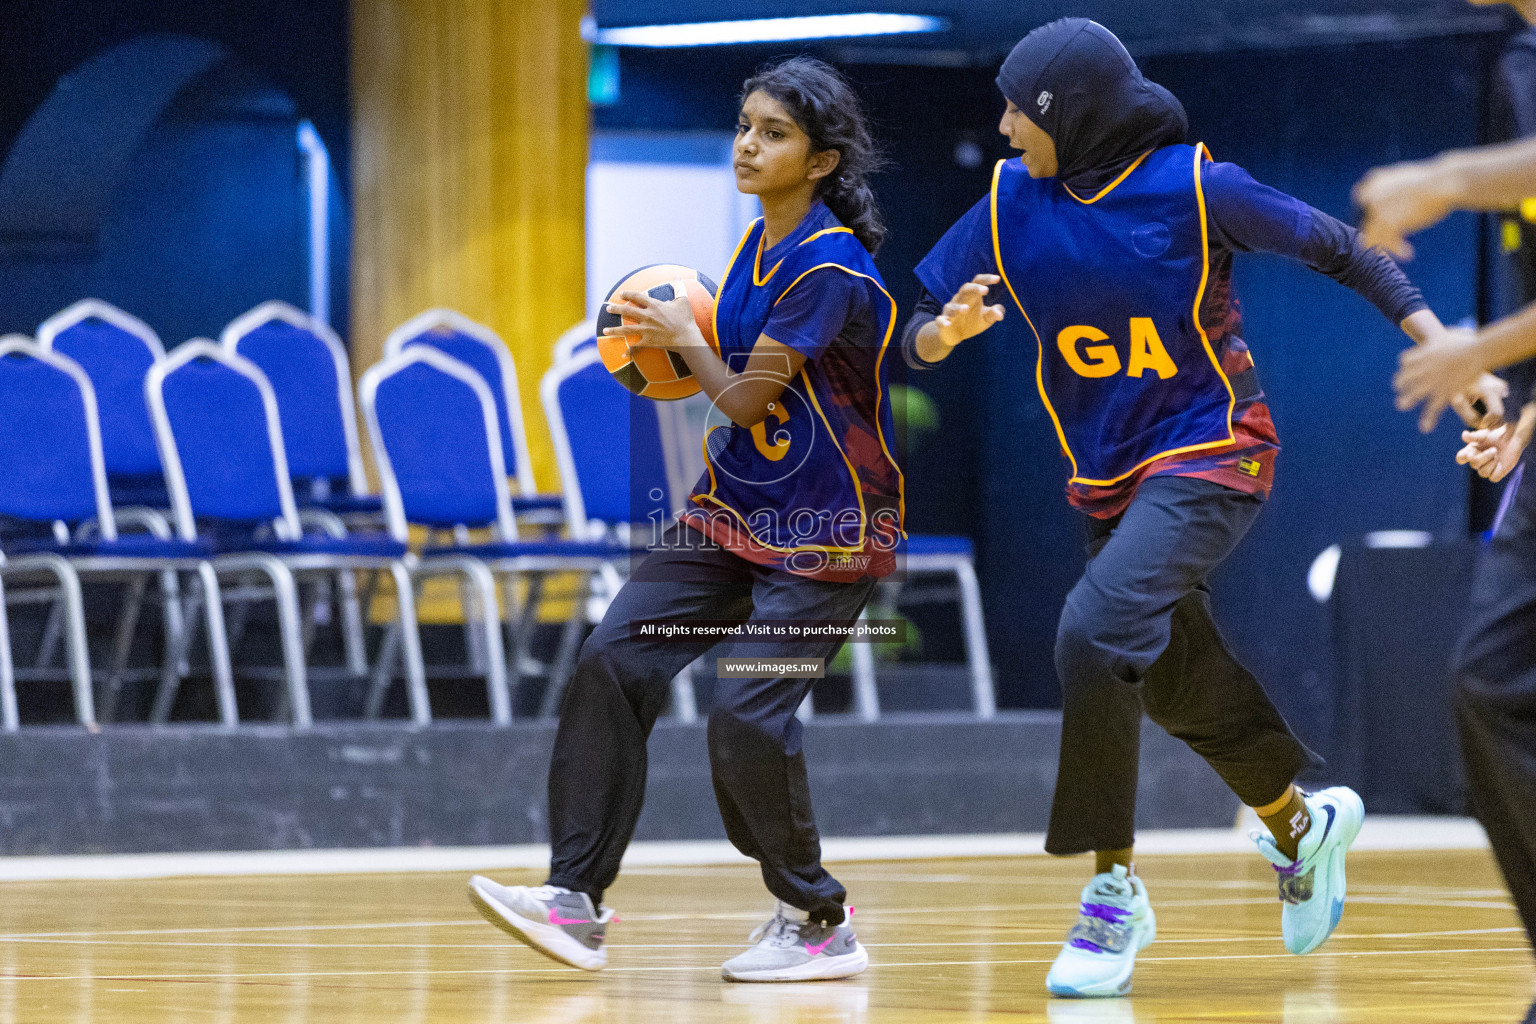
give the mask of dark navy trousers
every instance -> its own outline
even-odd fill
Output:
[[[590,894],[596,904],[615,879],[641,810],[646,784],[647,738],[670,693],[670,681],[679,671],[714,645],[708,641],[679,642],[630,637],[631,620],[802,620],[851,625],[874,589],[874,580],[851,583],[822,582],[759,566],[732,554],[691,528],[675,526],[633,573],[585,644],[564,698],[548,783],[552,850],[551,884]],[[842,922],[845,888],[823,868],[801,744],[802,725],[794,715],[814,680],[786,678],[717,679],[708,724],[708,745],[714,790],[727,835],[738,850],[758,861],[768,890],[776,897],[826,923]],[[842,644],[835,639],[737,642],[721,656],[771,658],[831,658]]]
[[[1536,475],[1528,466],[1492,540],[1480,552],[1474,576],[1470,613],[1455,660],[1455,708],[1472,810],[1483,825],[1529,936],[1536,943]]]
[[[1255,677],[1238,662],[1212,619],[1207,576],[1231,553],[1253,523],[1263,503],[1259,498],[1198,478],[1163,476],[1144,480],[1125,512],[1110,520],[1087,518],[1089,563],[1068,596],[1059,625],[1055,656],[1064,699],[1060,762],[1045,849],[1057,855],[1133,846],[1141,716],[1143,712],[1206,759],[1246,805],[1262,805],[1278,799],[1301,771],[1318,759],[1296,738]]]

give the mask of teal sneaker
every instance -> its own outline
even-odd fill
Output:
[[[1115,865],[1111,872],[1096,875],[1082,891],[1080,916],[1048,973],[1046,987],[1052,995],[1079,998],[1120,996],[1129,992],[1136,954],[1155,939],[1156,923],[1144,883],[1122,865]]]
[[[1312,824],[1299,843],[1297,858],[1293,861],[1277,848],[1272,837],[1256,830],[1250,833],[1262,855],[1272,863],[1278,875],[1279,898],[1282,903],[1282,936],[1286,950],[1297,955],[1312,952],[1326,941],[1341,920],[1346,894],[1345,855],[1360,831],[1364,815],[1363,800],[1352,790],[1341,785],[1303,796]]]

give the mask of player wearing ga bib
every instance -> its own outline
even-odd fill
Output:
[[[1245,344],[1230,280],[1233,253],[1264,250],[1292,256],[1363,294],[1417,340],[1445,331],[1391,259],[1360,244],[1354,230],[1186,144],[1187,120],[1177,99],[1142,74],[1113,33],[1089,19],[1066,18],[1038,28],[1012,49],[996,80],[1008,103],[998,128],[1022,155],[996,166],[991,191],[946,234],[916,269],[927,292],[903,337],[913,367],[932,367],[1006,315],[1023,321],[1010,336],[992,335],[997,346],[1019,338],[1035,364],[1037,384],[1067,466],[1069,502],[1085,513],[1088,565],[1063,605],[1054,653],[1063,699],[1060,754],[1046,848],[1051,854],[1095,853],[1095,875],[1084,890],[1082,910],[1046,977],[1048,991],[1065,996],[1116,996],[1129,991],[1136,953],[1155,938],[1155,917],[1144,883],[1131,871],[1142,712],[1197,751],[1271,832],[1257,846],[1280,873],[1281,931],[1290,952],[1307,953],[1329,938],[1344,899],[1343,858],[1364,814],[1358,796],[1344,788],[1302,795],[1293,780],[1316,759],[1296,737],[1254,675],[1238,662],[1212,618],[1207,580],[1251,528],[1270,489],[1278,442]],[[1314,882],[1305,892],[1289,884],[1301,876]],[[1011,369],[1019,354],[998,353]]]
[[[815,579],[847,581],[890,574],[902,528],[902,477],[892,455],[892,420],[885,375],[896,309],[867,251],[824,205],[818,201],[797,228],[765,253],[762,220],[752,222],[718,287],[715,327],[721,356],[728,366],[742,368],[760,336],[766,336],[807,357],[763,422],[749,429],[734,424],[710,427],[705,440],[706,472],[693,491],[682,521],[748,561]]]

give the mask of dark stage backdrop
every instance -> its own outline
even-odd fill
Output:
[[[1323,750],[1332,712],[1328,617],[1306,592],[1305,571],[1322,548],[1376,529],[1407,528],[1464,536],[1467,478],[1452,462],[1457,436],[1449,423],[1427,439],[1392,408],[1388,383],[1397,351],[1407,340],[1368,304],[1334,282],[1275,257],[1239,256],[1236,281],[1251,345],[1283,439],[1276,495],[1251,535],[1214,581],[1218,611],[1232,639],[1307,739]],[[939,433],[915,444],[908,463],[908,496],[913,530],[970,533],[977,541],[991,647],[1005,704],[1048,707],[1060,702],[1050,654],[1060,602],[1081,569],[1080,526],[1062,499],[1063,463],[1033,382],[1034,345],[1015,316],[959,351],[938,372],[910,373],[907,381],[934,397],[943,420]],[[1191,114],[1192,138],[1206,141],[1217,159],[1238,162],[1261,180],[1346,220],[1353,219],[1348,189],[1369,166],[1478,142],[1485,70],[1498,41],[1485,35],[1408,42],[1148,58],[1144,70],[1178,94]],[[993,160],[1010,154],[996,130],[1001,101],[992,80],[995,68],[848,66],[870,103],[893,164],[875,183],[892,231],[878,263],[905,316],[918,292],[911,268],[948,225],[986,191]],[[738,84],[770,51],[622,53],[620,101],[595,111],[595,127],[730,130]],[[1457,217],[1424,236],[1410,274],[1442,317],[1455,321],[1476,310],[1478,228],[1472,217]]]
[[[32,332],[41,319],[87,294],[115,302],[151,323],[169,347],[195,334],[216,335],[229,319],[260,301],[276,297],[308,305],[307,192],[295,131],[301,118],[312,120],[331,156],[331,321],[347,323],[349,116],[346,0],[258,0],[234,5],[185,0],[124,3],[114,0],[25,0],[7,5],[0,57],[8,81],[0,94],[0,160],[25,161],[26,187],[5,193],[0,220],[0,331]],[[48,104],[63,101],[62,118],[28,138],[28,120]],[[127,149],[126,160],[110,159],[113,146]],[[150,113],[148,121],[127,116],[136,108]],[[67,169],[52,177],[50,165]]]

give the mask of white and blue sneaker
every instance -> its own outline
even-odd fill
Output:
[[[1123,865],[1115,865],[1111,872],[1096,875],[1082,891],[1080,918],[1069,932],[1067,940],[1048,973],[1046,984],[1051,995],[1080,998],[1121,996],[1129,992],[1136,954],[1155,939],[1156,921],[1144,883]]]
[[[1307,954],[1324,943],[1340,922],[1346,895],[1345,854],[1362,827],[1364,812],[1362,799],[1351,789],[1340,786],[1302,795],[1311,820],[1310,828],[1298,844],[1298,857],[1293,861],[1278,849],[1272,837],[1256,830],[1250,833],[1262,855],[1273,864],[1278,876],[1279,898],[1282,903],[1282,937],[1288,953]]]

